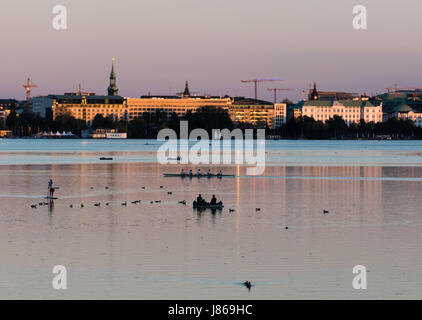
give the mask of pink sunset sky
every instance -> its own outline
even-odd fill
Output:
[[[191,91],[201,94],[253,96],[253,85],[241,84],[240,80],[258,78],[284,78],[285,82],[260,84],[259,98],[272,101],[272,94],[265,89],[271,87],[294,88],[294,91],[279,93],[280,99],[287,97],[295,101],[301,98],[300,92],[316,81],[320,90],[334,90],[373,94],[380,93],[397,84],[401,87],[422,87],[421,70],[422,43],[420,39],[422,2],[414,0],[391,1],[387,0],[282,0],[123,0],[115,1],[83,0],[39,1],[27,0],[2,0],[0,6],[1,61],[0,68],[0,98],[25,98],[25,92],[22,86],[28,77],[40,87],[33,90],[33,96],[76,91],[79,82],[85,90],[102,94],[106,93],[112,57],[116,58],[115,64],[119,94],[130,97],[137,97],[144,94],[174,94],[183,90],[185,80],[189,80]],[[353,7],[360,4],[368,8],[368,30],[358,32],[352,28]],[[68,30],[55,31],[52,26],[53,15],[52,8],[57,4],[65,5],[68,12]]]

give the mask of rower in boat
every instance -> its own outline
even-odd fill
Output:
[[[212,174],[211,175],[211,171],[212,170],[208,169],[207,175],[209,178]]]
[[[196,173],[197,176],[201,176],[201,171],[199,168]]]
[[[215,195],[213,195],[211,200],[210,203],[211,205],[215,205],[217,203],[217,199],[216,199]]]
[[[186,175],[185,174],[185,172],[183,168],[182,167],[180,174],[182,176]]]
[[[188,175],[191,176],[193,175],[192,170],[193,169],[190,169]]]
[[[218,174],[217,175],[218,177],[222,177],[223,175],[222,170],[219,170]]]
[[[210,200],[210,205],[214,205],[212,206],[218,205],[222,205],[222,201],[217,202],[217,197],[216,199],[215,195],[213,195],[211,201]]]
[[[206,202],[202,197],[200,194],[195,201],[193,203],[193,207],[199,209],[204,209],[208,208],[213,209],[221,209],[223,206],[222,200],[218,202],[214,194],[213,196],[210,203]]]
[[[196,204],[199,206],[207,205],[206,201],[202,198],[201,194],[199,194],[196,201]]]

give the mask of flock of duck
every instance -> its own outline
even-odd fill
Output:
[[[40,202],[36,204],[32,204],[29,206],[33,209],[35,209],[42,206],[48,206],[50,202]],[[130,204],[135,205],[141,204],[142,200],[133,200],[135,201],[130,201]],[[156,204],[162,203],[162,200],[156,200],[152,201],[152,200],[148,202],[151,204],[157,203]],[[178,201],[178,204],[187,205],[187,201],[186,200],[185,200]],[[96,207],[101,207],[102,203],[101,202],[97,202],[92,205]],[[122,206],[126,207],[129,203],[126,201],[121,203],[121,207]],[[231,214],[237,210],[230,208],[228,210]],[[84,208],[86,204],[81,203],[78,208]],[[329,211],[324,209],[322,213],[325,215],[329,213]],[[255,208],[256,213],[257,212],[261,212],[261,208],[257,207],[259,208]],[[173,194],[172,190],[167,192],[168,196]],[[111,204],[110,202],[107,202],[103,205],[108,206],[112,205]],[[74,204],[70,204],[68,208],[74,208]],[[105,189],[108,190],[111,188],[107,186],[106,185]],[[140,188],[144,190],[147,188],[144,186]],[[160,189],[164,189],[164,186],[160,186]],[[92,190],[95,188],[91,186],[90,189]],[[288,226],[286,226],[285,229],[288,230]]]

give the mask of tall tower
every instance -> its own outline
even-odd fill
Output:
[[[316,87],[316,82],[314,82],[314,87],[310,95],[309,100],[319,100],[319,94]]]
[[[188,85],[188,81],[186,81],[185,88],[184,93],[183,91],[183,96],[186,97],[190,97],[190,91]]]
[[[108,88],[108,95],[111,96],[117,96],[118,94],[118,88],[116,82],[116,75],[114,69],[114,64],[115,58],[112,58],[112,67],[110,75],[110,84]]]

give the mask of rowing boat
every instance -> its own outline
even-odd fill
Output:
[[[193,203],[193,208],[196,209],[221,209],[225,206],[222,203],[218,203],[213,205],[209,204],[201,205],[198,205],[195,200]]]
[[[235,176],[236,175],[221,174],[223,175],[216,174],[212,174],[208,175],[208,174],[186,174],[178,174],[164,173],[164,177],[171,177],[192,178],[196,177],[197,178],[217,178],[230,177],[234,178]]]

